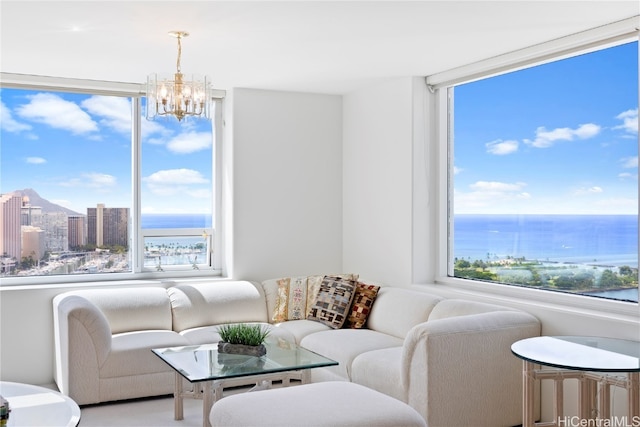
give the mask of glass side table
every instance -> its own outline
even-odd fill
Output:
[[[611,417],[610,410],[610,386],[626,388],[628,395],[628,417],[625,421],[627,426],[640,421],[640,342],[602,337],[576,336],[541,336],[518,341],[511,346],[512,353],[523,360],[523,427],[568,425],[563,420],[563,379],[578,379],[580,384],[578,396],[579,417],[583,420],[607,420]],[[536,423],[534,419],[534,390],[535,382],[544,379],[554,380],[554,421],[550,423]],[[536,369],[536,364],[556,369]]]

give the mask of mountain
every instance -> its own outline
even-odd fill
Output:
[[[23,197],[27,196],[31,205],[34,206],[41,207],[43,213],[63,212],[69,215],[84,215],[64,207],[51,202],[41,197],[35,190],[31,189],[25,189],[23,190],[17,190],[10,193],[18,196]]]

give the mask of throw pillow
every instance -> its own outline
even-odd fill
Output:
[[[358,281],[359,275],[357,274],[330,274],[326,275],[320,275],[308,276],[307,285],[307,306],[306,317],[309,316],[316,300],[320,286],[325,276],[336,277],[340,277],[344,279]]]
[[[355,294],[356,281],[344,279],[340,277],[325,276],[322,281],[317,296],[310,313],[307,319],[317,321],[325,324],[335,329],[341,328],[346,320]]]
[[[274,312],[271,320],[276,323],[291,320],[300,320],[306,318],[307,288],[307,277],[289,277],[276,280],[278,285],[278,290]]]
[[[355,293],[349,316],[345,322],[344,328],[360,329],[365,327],[367,319],[379,290],[381,286],[374,285],[370,285],[360,282],[358,282],[356,286]]]

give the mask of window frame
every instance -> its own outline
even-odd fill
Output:
[[[42,285],[49,284],[124,281],[142,279],[164,279],[209,276],[221,276],[225,270],[224,265],[222,220],[223,210],[221,192],[222,188],[222,147],[224,143],[224,103],[226,90],[213,90],[214,114],[212,161],[213,169],[212,184],[212,203],[213,215],[211,228],[143,229],[141,223],[141,162],[142,140],[140,123],[145,119],[142,113],[141,100],[146,94],[146,84],[100,81],[7,73],[1,72],[0,77],[0,88],[7,89],[41,90],[51,92],[61,92],[94,95],[127,97],[132,100],[132,164],[131,243],[129,254],[131,261],[131,271],[120,273],[75,274],[43,276],[3,277],[1,287]],[[198,263],[198,269],[187,266],[163,266],[163,271],[158,271],[144,267],[144,238],[152,236],[200,236],[205,232],[208,236],[208,264]],[[134,119],[139,116],[140,121]]]
[[[449,230],[452,225],[452,214],[450,197],[453,193],[453,142],[448,139],[453,125],[452,111],[454,104],[451,89],[460,84],[508,73],[633,41],[637,41],[640,51],[640,15],[607,25],[530,47],[441,73],[426,77],[425,82],[433,98],[434,108],[428,120],[434,124],[433,143],[437,148],[437,190],[438,198],[436,238],[435,283],[449,287],[468,296],[487,296],[507,303],[511,301],[565,310],[586,311],[592,315],[629,317],[635,319],[640,318],[640,303],[615,300],[476,280],[453,277],[453,268]]]

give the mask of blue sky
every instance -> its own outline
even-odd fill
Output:
[[[4,193],[31,187],[45,199],[84,214],[87,208],[103,202],[107,207],[131,207],[131,103],[129,98],[97,96],[52,92],[3,89],[0,93],[0,142],[0,192]],[[142,213],[211,213],[212,157],[212,126],[210,121],[204,120],[179,122],[172,118],[162,118],[155,121],[142,119],[143,144],[142,149]]]
[[[454,89],[454,161],[455,213],[572,214],[638,214],[638,43],[634,42],[600,51],[459,86]]]

